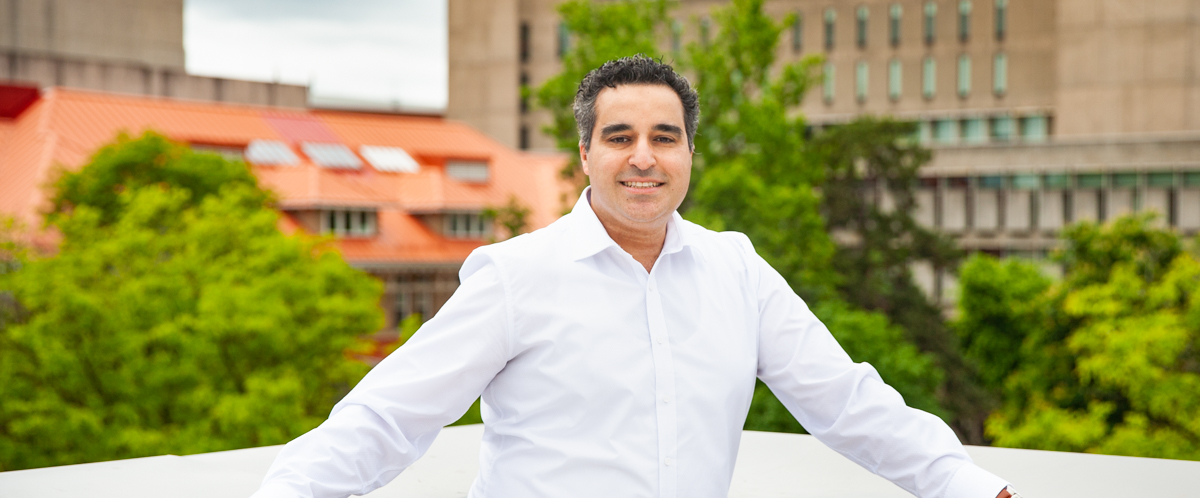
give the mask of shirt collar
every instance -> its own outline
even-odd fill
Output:
[[[574,235],[572,256],[573,260],[581,260],[597,254],[611,247],[619,247],[611,238],[591,207],[589,202],[590,186],[583,191],[572,210],[571,215]],[[671,218],[668,220],[666,237],[661,254],[665,255],[681,251],[683,247],[690,245],[687,235],[683,233],[682,217],[676,212],[672,212]]]

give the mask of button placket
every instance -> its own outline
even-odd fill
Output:
[[[674,402],[674,367],[669,346],[664,312],[662,308],[662,302],[655,283],[656,277],[652,272],[647,281],[646,301],[648,316],[648,323],[652,340],[651,347],[654,361],[656,397],[662,402],[656,404],[656,417],[658,425],[658,441],[662,465],[660,469],[659,496],[674,498],[677,491],[677,472],[674,464],[677,452],[677,415]]]

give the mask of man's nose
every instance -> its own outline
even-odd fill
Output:
[[[656,160],[653,149],[648,139],[643,138],[638,140],[632,155],[629,161],[631,165],[641,170],[646,170],[656,165]]]

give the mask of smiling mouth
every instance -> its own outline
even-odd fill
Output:
[[[663,182],[624,181],[621,184],[627,187],[636,188],[651,188],[660,186],[664,184]]]

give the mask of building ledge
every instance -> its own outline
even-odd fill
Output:
[[[252,495],[282,446],[264,447],[185,456],[171,455],[0,473],[0,496],[33,496],[52,498],[228,497]],[[1200,462],[983,447],[967,447],[976,464],[1012,482],[1025,496],[1062,498],[1148,496],[1159,498],[1183,498],[1196,496],[1196,476],[1200,474]],[[910,497],[905,491],[853,464],[810,436],[746,431],[743,435],[729,497],[737,498],[792,496],[899,498]],[[446,428],[425,456],[391,483],[367,495],[371,497],[465,497],[477,472],[482,425]]]

